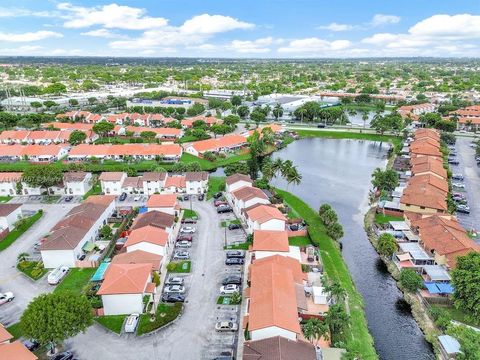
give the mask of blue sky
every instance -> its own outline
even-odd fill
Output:
[[[473,0],[405,0],[401,1],[383,0],[241,0],[140,0],[106,1],[1,0],[0,5],[0,55],[170,56],[302,58],[311,57],[430,56],[453,57],[480,57],[480,2]]]

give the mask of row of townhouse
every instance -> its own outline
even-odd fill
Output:
[[[54,131],[42,130],[4,130],[0,135],[0,143],[5,144],[33,144],[44,145],[55,144],[68,143],[72,130],[58,130]]]
[[[24,160],[36,163],[50,163],[62,159],[68,154],[70,147],[64,144],[60,145],[53,144],[47,145],[26,145],[14,144],[12,145],[0,144],[0,162],[14,162]]]
[[[102,190],[106,194],[119,195],[123,193],[132,194],[137,194],[152,195],[158,193],[164,193],[175,194],[179,193],[186,194],[204,194],[208,189],[208,180],[209,176],[208,172],[187,172],[184,174],[170,175],[164,172],[151,172],[145,173],[141,176],[132,177],[128,177],[125,172],[105,172],[101,174],[99,178]]]
[[[226,135],[222,137],[217,138],[198,141],[190,143],[184,145],[185,152],[195,156],[200,157],[206,152],[221,153],[225,153],[237,151],[241,149],[247,145],[247,137],[240,135],[233,134],[235,135]]]
[[[92,174],[87,172],[82,172],[68,172],[64,173],[62,181],[57,186],[47,189],[53,194],[59,194],[82,196],[86,194],[92,187]],[[48,191],[40,187],[33,187],[22,180],[22,173],[18,172],[0,172],[0,196],[11,196],[34,195],[40,195],[43,193]]]
[[[400,115],[404,118],[409,118],[413,120],[418,120],[418,117],[423,114],[434,112],[436,109],[436,105],[434,104],[429,103],[425,103],[423,104],[405,105],[398,108],[398,111]]]
[[[444,167],[440,150],[440,135],[436,130],[428,129],[418,129],[409,145],[409,161],[408,180],[405,185],[398,188],[392,195],[400,201],[396,204],[392,201],[382,205],[383,212],[403,216],[403,221],[390,221],[388,230],[381,230],[394,234],[398,244],[398,250],[392,258],[399,269],[408,268],[413,269],[423,276],[425,289],[421,291],[421,295],[427,298],[450,295],[453,291],[449,271],[456,266],[457,257],[473,251],[480,251],[480,247],[470,237],[454,216],[449,214],[446,200],[448,193],[448,178],[447,171]]]
[[[127,233],[127,238],[123,248],[118,255],[114,256],[105,273],[103,281],[97,293],[102,297],[104,315],[113,315],[137,313],[143,313],[145,309],[145,297],[148,297],[149,301],[155,301],[156,285],[152,280],[154,272],[160,275],[165,270],[166,262],[174,246],[174,240],[178,230],[179,222],[175,222],[176,218],[181,210],[179,206],[175,195],[163,194],[152,195],[148,200],[146,211],[137,216]]]
[[[243,306],[243,314],[242,327],[248,335],[243,343],[243,359],[276,357],[288,360],[298,359],[305,360],[316,360],[321,352],[326,359],[328,351],[336,352],[333,358],[340,355],[343,350],[330,348],[329,342],[321,338],[318,349],[305,339],[299,319],[314,317],[323,319],[331,303],[331,296],[327,292],[319,272],[303,272],[302,266],[318,266],[318,261],[308,258],[306,249],[289,245],[289,238],[291,234],[286,227],[287,219],[275,206],[271,205],[265,193],[254,186],[250,177],[240,174],[234,174],[226,178],[226,197],[237,215],[246,225],[247,232],[253,234],[253,242],[249,249],[247,265],[248,286],[244,292],[246,300]]]
[[[480,130],[480,105],[475,105],[453,111],[449,113],[449,117],[455,117],[458,119],[457,124],[457,128],[460,130]]]
[[[5,360],[13,359],[18,360],[38,360],[37,356],[26,348],[24,344],[19,340],[15,340],[15,337],[0,323],[0,359]]]

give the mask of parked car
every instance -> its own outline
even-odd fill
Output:
[[[242,277],[237,275],[230,275],[223,279],[222,284],[223,285],[233,284],[236,285],[241,285],[242,283]]]
[[[11,292],[7,292],[5,293],[0,293],[0,305],[2,305],[8,302],[12,302],[15,297],[13,293]]]
[[[163,291],[164,294],[169,294],[174,293],[181,294],[185,293],[185,286],[181,285],[166,285]]]
[[[56,285],[65,277],[69,270],[70,269],[66,266],[60,266],[53,270],[48,274],[47,280],[50,285]]]
[[[461,174],[453,174],[452,177],[452,179],[462,181],[464,180],[464,176]]]
[[[448,163],[452,165],[458,165],[459,163],[459,161],[454,159],[448,159]]]
[[[33,351],[37,350],[40,346],[40,343],[33,339],[29,339],[31,340],[26,340],[22,341],[22,343],[28,350],[33,352]]]
[[[65,202],[71,202],[73,200],[73,196],[69,196],[65,197]]]
[[[190,243],[193,239],[193,236],[189,235],[182,234],[177,237],[177,241],[190,241]]]
[[[128,316],[125,323],[124,329],[126,333],[134,333],[136,328],[137,327],[140,315],[136,313],[135,313]]]
[[[242,228],[241,227],[240,225],[235,223],[232,223],[228,225],[228,229],[230,230],[234,230]]]
[[[188,219],[182,219],[182,224],[196,224],[197,221],[196,220],[191,218],[186,218]]]
[[[141,197],[139,196],[135,196],[134,199],[135,202],[140,201]]]
[[[229,258],[245,258],[245,252],[242,250],[230,250],[226,252],[226,257]]]
[[[470,209],[468,205],[457,205],[457,212],[466,214],[470,214]]]
[[[192,246],[192,243],[190,241],[184,240],[180,240],[182,241],[177,241],[176,243],[176,247],[181,248],[188,248]]]
[[[124,201],[127,197],[127,195],[124,191],[120,196],[119,199],[120,201]]]
[[[223,295],[228,294],[232,294],[236,292],[239,292],[239,286],[234,284],[229,284],[222,286],[220,289],[220,293]]]
[[[82,261],[83,260],[86,258],[86,254],[84,253],[83,253],[78,256],[78,260]]]
[[[217,192],[217,193],[213,195],[214,200],[215,199],[218,199],[223,196],[222,192]]]
[[[169,303],[184,302],[185,300],[185,296],[181,294],[173,293],[169,293],[171,294],[164,294],[161,299],[162,299],[163,302]]]
[[[197,197],[199,201],[203,201],[204,199],[204,194],[199,194]]]
[[[183,226],[180,230],[181,233],[187,233],[191,234],[195,233],[196,229],[194,227],[190,226]]]
[[[217,213],[225,213],[232,212],[233,210],[230,206],[224,205],[219,205],[221,206],[217,207]]]
[[[221,200],[215,200],[214,202],[214,206],[217,207],[223,205],[227,205],[229,204],[225,201]]]
[[[73,353],[69,351],[64,352],[60,353],[59,353],[50,358],[49,360],[72,360],[73,358]]]
[[[215,325],[215,330],[218,332],[222,332],[227,331],[234,332],[238,331],[238,324],[231,322],[227,321],[223,321],[221,322],[217,322]]]
[[[325,124],[317,124],[317,128],[325,128]]]
[[[244,259],[242,258],[227,258],[225,262],[226,265],[243,265],[244,263]]]
[[[184,279],[183,277],[173,276],[169,278],[168,278],[166,282],[166,285],[183,285],[184,283]]]
[[[452,186],[457,188],[461,188],[464,189],[465,187],[466,186],[462,183],[452,183]]]
[[[190,259],[190,256],[188,251],[175,251],[173,258],[176,260],[186,260]]]

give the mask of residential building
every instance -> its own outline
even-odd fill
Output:
[[[22,173],[18,172],[0,172],[0,196],[13,196],[18,195],[19,187],[19,182],[21,186]]]
[[[288,256],[301,262],[300,248],[297,246],[289,246],[288,233],[286,230],[281,231],[273,230],[255,230],[253,233],[253,244],[250,249],[252,253],[252,258],[256,260],[276,255]]]
[[[154,271],[159,273],[163,263],[163,257],[160,255],[146,251],[140,250],[133,250],[128,252],[122,253],[114,256],[111,262],[113,264],[151,264],[152,268],[152,272]]]
[[[208,189],[208,182],[209,176],[208,172],[204,171],[198,172],[185,172],[186,192],[188,194],[205,194]]]
[[[414,119],[418,119],[419,116],[426,113],[430,113],[435,111],[436,107],[434,104],[426,103],[422,104],[406,105],[399,107],[398,111],[402,117],[408,117]]]
[[[74,161],[79,161],[87,159],[96,158],[103,160],[111,160],[120,161],[129,158],[139,160],[150,160],[169,161],[171,162],[179,160],[182,154],[182,149],[180,145],[176,144],[169,144],[165,145],[161,144],[125,144],[121,145],[113,144],[94,145],[86,144],[82,144],[72,147],[67,160]]]
[[[411,161],[411,168],[412,176],[425,175],[432,175],[437,177],[441,179],[447,179],[447,170],[443,166],[443,162],[440,158],[425,156],[426,157],[412,158]]]
[[[300,340],[292,340],[280,336],[273,337],[255,341],[245,341],[243,348],[243,360],[318,360],[315,348],[312,343]]]
[[[14,229],[16,223],[22,216],[22,204],[0,204],[0,231],[4,231],[6,228],[10,231]]]
[[[186,177],[183,175],[175,175],[173,176],[169,176],[166,178],[165,185],[163,191],[164,192],[170,194],[177,194],[177,193],[181,194],[186,193]]]
[[[85,202],[75,207],[66,214],[65,218],[55,225],[40,247],[40,251],[45,268],[54,268],[61,266],[76,267],[77,260],[84,252],[83,250],[87,243],[94,243],[98,235],[100,228],[106,224],[108,219],[115,209],[115,197],[106,195],[98,195],[88,197]]]
[[[174,240],[175,216],[170,214],[155,210],[140,214],[135,218],[130,230],[134,230],[149,225],[161,228],[165,230],[169,235],[169,242],[172,244]]]
[[[245,186],[232,192],[231,193],[231,199],[235,210],[237,214],[242,214],[242,210],[253,206],[259,204],[270,204],[269,199],[261,189],[251,186]]]
[[[131,231],[124,246],[128,253],[133,251],[140,250],[165,257],[167,256],[169,244],[169,238],[168,233],[163,229],[152,225],[148,225],[143,227],[137,228]]]
[[[177,196],[174,194],[155,194],[150,196],[146,204],[148,211],[159,211],[168,214],[177,216],[180,209],[177,202]]]
[[[406,211],[427,214],[446,213],[448,209],[445,192],[430,184],[424,183],[425,184],[412,185],[408,186],[404,191],[400,199],[400,208],[402,211]]]
[[[152,280],[151,274],[152,268],[151,264],[119,264],[112,263],[108,268],[105,274],[105,277],[101,286],[96,295],[102,296],[103,307],[105,315],[114,315],[138,313],[140,314],[144,312],[144,296],[152,297],[156,291],[156,287]]]
[[[251,234],[255,230],[274,230],[281,231],[285,230],[286,218],[284,214],[283,214],[273,205],[258,204],[246,209],[245,210],[245,216],[247,220],[247,232]]]
[[[163,172],[150,172],[142,174],[141,180],[143,183],[143,194],[148,195],[159,194],[162,190],[165,184],[166,176],[167,178],[167,173]]]
[[[226,178],[226,190],[227,194],[246,186],[251,186],[253,185],[253,181],[251,179],[248,175],[240,174],[232,174]]]
[[[120,195],[122,192],[122,185],[127,176],[126,172],[103,172],[99,177],[101,188],[103,193],[109,195]]]
[[[144,192],[144,186],[141,175],[136,177],[126,177],[121,186],[121,191],[128,194],[143,194]]]
[[[88,172],[84,172],[78,171],[80,172],[68,172],[64,174],[64,179],[63,179],[65,194],[72,195],[82,196],[86,194],[92,187],[92,174]]]
[[[0,144],[0,161],[15,161],[26,160],[37,163],[47,163],[59,160],[68,154],[68,148],[64,145],[17,145],[19,144],[10,145]]]
[[[239,150],[244,147],[247,143],[246,137],[239,135],[226,135],[219,138],[197,141],[188,144],[184,146],[185,151],[188,153],[198,157],[202,156],[206,152],[222,153],[233,152]]]

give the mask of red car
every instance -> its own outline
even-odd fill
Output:
[[[214,206],[217,207],[221,205],[227,205],[229,204],[225,201],[219,200],[215,200],[214,202]]]
[[[190,243],[193,239],[194,238],[190,235],[180,235],[179,237],[178,235],[177,241],[190,241]]]

